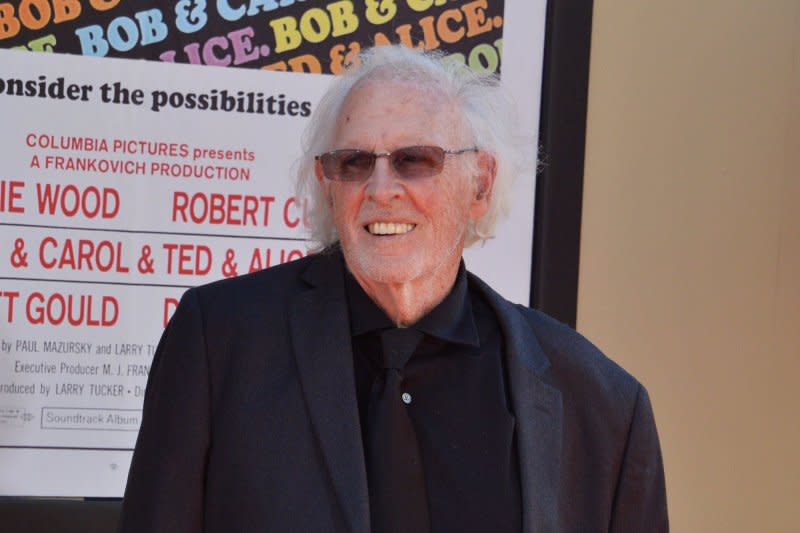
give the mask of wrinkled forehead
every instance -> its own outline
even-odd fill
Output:
[[[447,144],[466,142],[472,137],[456,98],[445,88],[433,81],[426,80],[416,81],[387,76],[373,76],[356,83],[345,98],[339,111],[336,123],[336,137],[340,137],[393,135],[402,138],[407,136],[409,144],[428,140],[427,144],[434,144],[433,140]]]

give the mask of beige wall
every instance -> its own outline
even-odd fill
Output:
[[[664,452],[672,529],[677,532],[800,532],[800,0],[677,0],[662,2],[635,0],[595,0],[594,11],[579,296],[578,328],[646,384],[653,400]]]

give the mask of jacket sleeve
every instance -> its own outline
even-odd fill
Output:
[[[141,425],[128,477],[120,521],[120,532],[198,532],[203,530],[203,507],[205,468],[209,441],[210,419],[210,386],[204,324],[196,290],[189,290],[184,295],[162,336],[152,362],[145,395]]]
[[[640,384],[631,420],[626,447],[615,494],[610,531],[619,533],[630,532],[665,532],[669,531],[664,472],[662,459],[654,417],[648,395],[644,388]]]

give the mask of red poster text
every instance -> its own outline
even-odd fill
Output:
[[[114,296],[89,294],[76,294],[57,292],[50,293],[35,291],[20,299],[19,291],[0,291],[0,299],[6,299],[7,306],[0,305],[0,320],[5,313],[5,321],[10,324],[14,322],[17,317],[15,311],[18,304],[22,305],[24,300],[24,318],[29,324],[38,325],[65,325],[77,327],[87,326],[92,327],[107,327],[115,325],[118,321],[120,314],[120,308],[118,300]]]
[[[178,244],[166,243],[161,246],[167,251],[167,274],[176,273],[180,275],[207,275],[211,269],[212,263],[212,254],[210,248],[204,245]]]
[[[191,195],[182,191],[173,192],[172,212],[172,221],[199,224],[206,223],[218,225],[261,226],[269,226],[269,207],[275,200],[274,196],[260,196],[236,194],[225,194],[198,192]]]
[[[105,219],[112,219],[118,214],[120,206],[120,194],[115,188],[99,188],[95,186],[89,186],[82,189],[72,184],[65,185],[57,184],[48,184],[36,183],[38,213],[53,215],[57,212],[68,217],[73,217],[80,214],[89,219],[99,217]]]
[[[0,181],[0,212],[20,213],[24,213],[24,207],[16,202],[22,199],[22,191],[25,187],[25,183],[21,181]]]
[[[123,257],[122,244],[119,240],[115,242],[104,240],[97,242],[87,239],[74,240],[69,238],[60,243],[55,237],[47,236],[40,242],[38,255],[41,266],[47,269],[66,269],[79,271],[84,270],[92,271],[126,273],[130,271],[129,267],[125,265]]]
[[[163,304],[163,312],[162,323],[163,327],[166,327],[171,317],[178,305],[179,300],[174,298],[165,298]]]

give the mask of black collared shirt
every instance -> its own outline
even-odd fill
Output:
[[[475,290],[469,290],[466,272],[462,263],[453,288],[444,300],[412,326],[426,334],[403,370],[403,391],[410,395],[409,412],[420,446],[426,483],[432,532],[472,531],[515,532],[521,531],[521,503],[515,425],[508,398],[503,360],[503,338],[497,319],[489,306]],[[361,424],[365,428],[370,392],[376,379],[383,379],[382,350],[379,331],[396,326],[371,299],[348,272],[345,287],[348,301],[354,357],[357,394]]]

